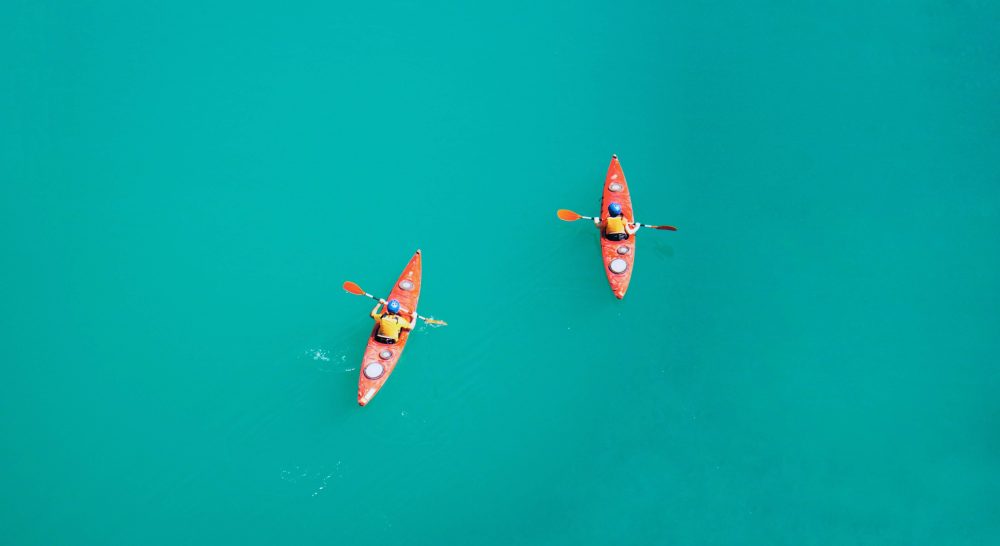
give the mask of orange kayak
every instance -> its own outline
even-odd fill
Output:
[[[610,241],[601,233],[601,247],[602,257],[607,278],[613,292],[618,299],[623,299],[628,288],[632,273],[634,259],[636,234],[630,235],[628,239],[621,241]],[[600,218],[602,222],[609,217],[608,206],[613,202],[619,203],[623,210],[623,216],[627,222],[633,222],[634,218],[631,200],[627,183],[617,156],[613,154],[604,185]]]
[[[400,333],[398,342],[391,344],[384,344],[375,339],[378,328],[377,322],[370,335],[361,366],[358,389],[358,402],[362,407],[369,403],[383,385],[393,371],[407,342],[410,331],[405,329]],[[421,253],[418,249],[403,271],[386,300],[397,299],[401,305],[401,315],[415,322],[417,305],[421,286]]]

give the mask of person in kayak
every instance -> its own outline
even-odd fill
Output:
[[[600,218],[594,218],[594,222],[602,231],[608,240],[619,241],[627,239],[638,230],[639,226],[626,220],[623,215],[623,209],[619,203],[613,202],[608,207],[609,216],[602,221]]]
[[[389,344],[395,344],[399,339],[400,334],[403,329],[410,330],[414,328],[414,321],[409,321],[399,315],[400,307],[399,300],[393,299],[386,303],[386,312],[378,314],[379,306],[383,304],[380,302],[374,307],[371,313],[371,317],[376,320],[378,327],[375,338],[379,342]]]

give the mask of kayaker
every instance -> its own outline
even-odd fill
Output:
[[[602,221],[600,218],[594,218],[594,224],[601,228],[607,240],[618,241],[627,239],[639,229],[639,226],[628,221],[623,215],[623,210],[620,204],[616,202],[612,202],[608,207],[609,216]]]
[[[399,335],[403,329],[410,330],[414,328],[414,322],[405,319],[399,313],[401,307],[399,301],[395,299],[390,299],[385,306],[386,312],[378,314],[379,306],[383,304],[380,302],[374,307],[371,313],[371,317],[377,321],[378,329],[375,339],[381,343],[392,344],[396,343],[399,339]]]

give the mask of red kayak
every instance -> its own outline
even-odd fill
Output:
[[[377,322],[370,335],[361,366],[358,390],[358,402],[362,407],[369,403],[383,385],[394,369],[406,344],[410,331],[405,329],[400,333],[399,340],[393,344],[385,344],[374,339],[379,327]],[[403,271],[386,300],[396,299],[400,302],[401,308],[400,314],[409,320],[416,322],[416,311],[421,285],[421,253],[418,249]]]
[[[602,257],[607,277],[612,290],[617,298],[622,300],[628,288],[632,273],[635,250],[635,234],[630,235],[628,239],[621,241],[612,241],[607,239],[602,232],[601,237]],[[601,212],[601,222],[609,218],[608,207],[613,201],[621,205],[626,222],[634,222],[634,216],[628,187],[620,164],[616,155],[613,154],[604,185]]]

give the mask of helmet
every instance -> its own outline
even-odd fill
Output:
[[[608,207],[609,213],[613,216],[617,216],[622,214],[622,208],[620,204],[616,202],[612,202]]]
[[[387,306],[388,311],[394,314],[399,312],[401,306],[399,300],[393,299],[388,301]]]

